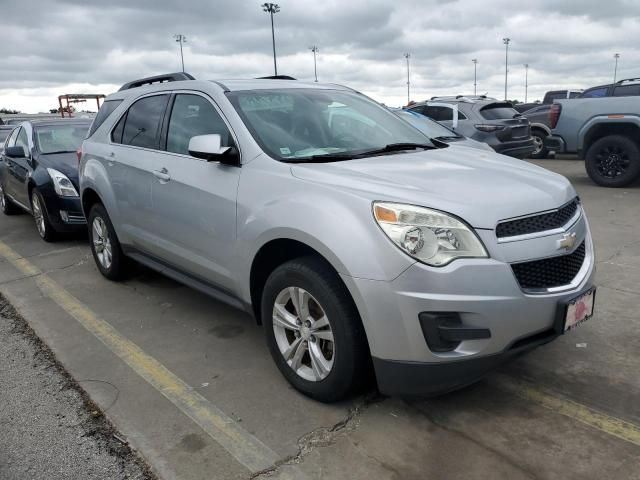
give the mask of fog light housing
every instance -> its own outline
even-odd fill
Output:
[[[60,216],[62,220],[66,223],[70,220],[69,219],[67,211],[61,210],[60,211]]]
[[[489,329],[463,325],[459,312],[423,312],[419,314],[419,320],[425,339],[430,350],[437,353],[448,352],[455,350],[462,341],[469,340],[487,339],[492,337]]]

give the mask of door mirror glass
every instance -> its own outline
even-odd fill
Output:
[[[10,147],[7,147],[5,151],[5,155],[9,157],[18,158],[24,158],[26,155],[23,147],[21,146],[14,146]]]
[[[220,159],[218,157],[226,153],[230,150],[230,147],[225,147],[221,146],[221,136],[218,134],[208,134],[206,135],[202,135],[191,137],[188,148],[189,154],[194,157],[204,159],[208,161],[216,161]]]

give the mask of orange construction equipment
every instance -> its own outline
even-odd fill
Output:
[[[69,117],[72,117],[71,108],[70,108],[72,103],[80,103],[85,102],[89,99],[94,99],[96,100],[98,111],[100,107],[100,100],[105,98],[105,94],[65,94],[58,97],[61,115],[64,119],[65,115],[65,108]],[[63,106],[63,99],[66,103],[66,107]]]

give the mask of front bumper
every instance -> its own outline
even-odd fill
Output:
[[[439,269],[416,262],[392,282],[375,281],[343,276],[361,314],[368,339],[380,390],[387,394],[410,395],[430,395],[461,387],[478,379],[486,372],[517,354],[552,340],[558,335],[557,322],[559,306],[591,287],[594,274],[594,254],[586,219],[584,215],[569,229],[577,234],[579,242],[585,241],[588,254],[585,258],[585,267],[570,286],[543,293],[524,292],[518,285],[510,263],[544,257],[555,250],[555,243],[562,235],[547,235],[536,238],[499,244],[496,240],[494,231],[477,231],[492,257],[485,259],[461,259]],[[430,347],[419,317],[425,312],[444,314],[454,313],[463,326],[482,331],[489,330],[490,334],[459,342],[450,351],[435,351]]]
[[[56,231],[61,232],[73,232],[86,230],[86,221],[82,209],[81,201],[79,197],[59,197],[52,188],[50,189],[44,189],[41,192],[45,201],[45,206],[49,220]]]

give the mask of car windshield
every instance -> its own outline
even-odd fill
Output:
[[[432,146],[427,137],[382,106],[363,95],[355,92],[334,90],[301,88],[295,89],[261,90],[230,92],[228,97],[263,150],[272,157],[280,160],[297,161],[325,156],[346,159],[351,155],[361,155],[390,146],[415,144]]]
[[[414,112],[403,110],[398,110],[393,112],[429,137],[437,139],[446,138],[462,138],[461,136],[437,122],[421,114]]]
[[[48,125],[39,126],[35,128],[34,140],[39,151],[44,154],[75,152],[81,145],[86,136],[90,123],[84,123],[82,124],[70,124]]]

